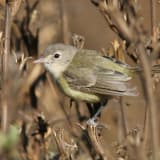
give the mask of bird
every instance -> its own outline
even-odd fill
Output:
[[[130,81],[133,77],[135,71],[135,67],[131,67],[130,65],[121,62],[109,57],[104,56],[99,52],[94,50],[84,49],[79,49],[71,45],[62,44],[58,43],[56,44],[52,44],[47,47],[44,51],[41,58],[34,61],[34,63],[43,63],[45,68],[51,75],[54,81],[57,85],[60,90],[66,95],[72,99],[78,101],[83,101],[89,104],[97,105],[98,104],[102,104],[100,108],[94,116],[94,120],[101,111],[101,109],[106,103],[110,97],[117,96],[138,96],[138,92],[136,86],[132,86],[131,81]]]

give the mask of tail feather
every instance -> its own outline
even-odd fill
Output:
[[[158,65],[153,65],[152,68],[152,72],[155,73],[160,73],[160,64],[156,64]]]

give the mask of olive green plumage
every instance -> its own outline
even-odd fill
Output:
[[[70,45],[58,44],[48,46],[44,52],[44,57],[34,62],[39,63],[44,63],[45,67],[51,74],[59,86],[59,87],[65,94],[74,99],[79,100],[90,102],[97,102],[101,100],[101,97],[116,95],[117,96],[136,96],[137,92],[136,88],[131,86],[130,81],[134,72],[134,68],[133,68],[126,64],[120,63],[112,59],[105,57],[101,56],[101,54],[96,51],[92,50],[82,49],[80,50]]]

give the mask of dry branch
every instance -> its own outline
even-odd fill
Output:
[[[5,133],[8,127],[8,101],[7,103],[8,99],[8,91],[9,91],[7,83],[8,83],[8,66],[9,62],[10,46],[10,42],[11,26],[11,10],[9,6],[8,2],[6,2],[5,11],[5,35],[4,39],[5,37],[4,46],[4,51],[2,61],[2,128]]]
[[[151,117],[151,130],[152,134],[153,150],[153,156],[155,160],[158,160],[159,158],[158,154],[159,150],[159,143],[158,145],[159,137],[158,135],[159,129],[157,122],[157,105],[155,100],[155,96],[153,90],[153,86],[151,74],[151,64],[148,59],[146,52],[146,49],[143,40],[144,36],[144,29],[142,24],[139,24],[137,19],[137,23],[133,24],[129,24],[127,23],[128,21],[123,17],[122,13],[118,7],[117,8],[118,1],[109,2],[104,0],[103,0],[96,1],[97,6],[98,5],[101,12],[103,14],[112,30],[116,29],[116,31],[121,38],[126,40],[128,44],[134,44],[135,46],[135,50],[137,50],[137,54],[139,58],[144,72],[144,76],[143,78],[145,83],[145,87],[144,90],[146,94],[146,99],[150,111]],[[129,20],[132,21],[136,22],[135,20]],[[129,11],[132,12],[132,10]],[[134,14],[136,13],[135,11]],[[155,27],[154,25],[153,28]]]

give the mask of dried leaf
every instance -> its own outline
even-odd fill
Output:
[[[11,15],[14,17],[17,13],[20,7],[22,0],[9,0],[9,2],[8,3],[11,10]]]

